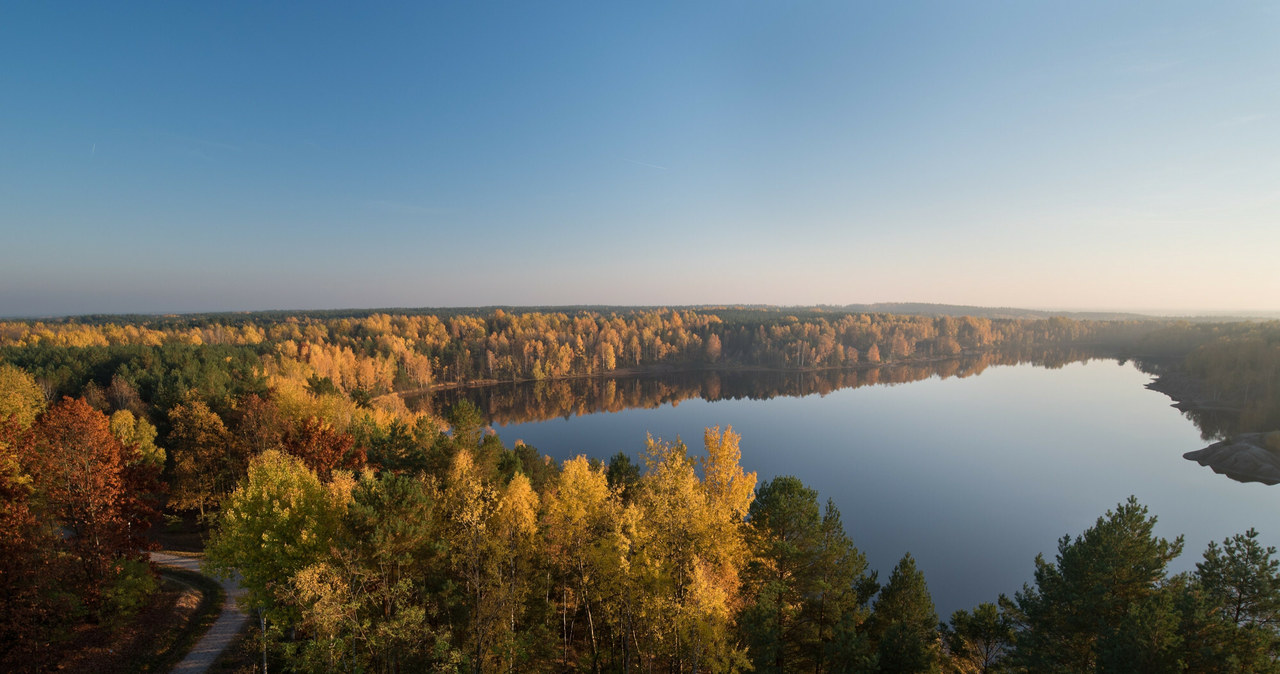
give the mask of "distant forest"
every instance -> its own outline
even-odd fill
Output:
[[[1051,349],[1087,349],[1096,355],[1160,360],[1161,371],[1191,378],[1197,397],[1245,409],[1246,427],[1260,427],[1280,421],[1268,404],[1275,396],[1276,322],[1194,322],[1145,319],[991,318],[857,313],[830,309],[727,308],[697,309],[565,310],[561,311],[465,310],[393,314],[368,312],[262,313],[0,322],[0,359],[31,373],[49,400],[82,395],[104,410],[103,395],[126,386],[140,399],[130,405],[166,430],[168,411],[192,391],[220,412],[248,392],[270,397],[301,416],[314,416],[342,427],[363,419],[416,423],[422,412],[406,410],[398,393],[497,382],[544,381],[634,373],[703,370],[768,369],[781,371],[832,370],[938,362],[959,357],[1035,358]]]
[[[381,313],[316,312],[0,322],[0,531],[0,666],[12,670],[55,666],[77,625],[121,623],[144,607],[156,584],[144,557],[151,525],[195,513],[215,566],[239,570],[269,629],[262,637],[277,665],[312,671],[758,670],[763,671],[1272,671],[1279,653],[1280,581],[1272,555],[1245,533],[1209,550],[1197,575],[1166,577],[1164,567],[1182,546],[1150,537],[1150,517],[1137,503],[1120,504],[1080,538],[1063,541],[1056,563],[1037,562],[1036,587],[939,622],[909,555],[886,580],[875,576],[843,531],[839,513],[794,477],[762,482],[738,463],[737,435],[709,428],[701,454],[656,438],[644,443],[643,465],[622,453],[606,463],[579,458],[559,464],[528,445],[505,446],[483,427],[530,394],[538,414],[567,414],[593,386],[605,405],[649,404],[712,391],[718,378],[776,372],[808,374],[790,387],[836,387],[978,371],[991,364],[1089,355],[1136,359],[1185,404],[1232,412],[1231,431],[1280,429],[1280,323],[901,315],[820,308],[572,309]],[[616,377],[654,372],[695,374],[686,391]],[[447,392],[461,386],[485,386],[494,392],[480,408]],[[441,407],[405,404],[423,393],[450,401]],[[500,385],[528,381],[545,384],[521,394]],[[1117,545],[1137,556],[1107,558]],[[761,396],[788,392],[766,383]]]

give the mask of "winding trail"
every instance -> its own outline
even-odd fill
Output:
[[[235,600],[245,592],[237,582],[238,578],[219,581],[225,592],[225,598],[220,614],[208,631],[195,645],[182,661],[173,668],[170,672],[186,674],[201,674],[207,671],[213,663],[232,642],[248,619],[248,615],[240,609]],[[200,559],[157,552],[151,552],[150,557],[154,563],[197,573],[204,574],[200,566]]]

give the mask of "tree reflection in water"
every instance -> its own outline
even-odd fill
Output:
[[[842,389],[866,386],[903,384],[931,378],[970,377],[996,365],[1032,364],[1050,368],[1106,356],[1082,350],[1057,350],[1033,352],[1024,350],[985,353],[944,360],[840,369],[796,371],[762,370],[701,370],[643,374],[621,377],[598,377],[492,384],[405,394],[405,401],[410,409],[443,415],[444,411],[461,400],[469,400],[479,408],[489,422],[503,425],[638,408],[655,408],[695,398],[710,401],[824,395]]]

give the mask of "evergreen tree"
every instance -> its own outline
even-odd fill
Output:
[[[1010,606],[1019,623],[1014,662],[1032,671],[1061,672],[1090,671],[1112,665],[1119,667],[1137,665],[1133,655],[1125,653],[1145,641],[1145,652],[1164,652],[1175,646],[1177,635],[1168,628],[1173,604],[1159,595],[1163,590],[1167,565],[1183,549],[1181,536],[1171,542],[1152,534],[1156,518],[1147,516],[1147,509],[1131,497],[1074,540],[1065,535],[1060,541],[1056,564],[1048,564],[1041,555],[1036,558],[1035,587],[1025,586]]]
[[[606,477],[610,488],[618,491],[624,503],[629,503],[636,487],[640,480],[640,467],[632,461],[630,455],[624,452],[619,452],[609,459]]]
[[[1262,546],[1257,540],[1258,532],[1251,528],[1246,532],[1225,540],[1221,547],[1212,541],[1205,552],[1203,561],[1198,563],[1196,574],[1209,598],[1225,617],[1238,625],[1280,626],[1280,560],[1275,559],[1276,548]]]
[[[949,671],[959,674],[985,674],[1004,670],[1003,659],[1011,647],[1013,638],[1013,623],[994,603],[980,603],[972,612],[962,609],[954,612],[949,623],[941,626],[943,641],[947,651]]]
[[[1234,673],[1239,672],[1280,672],[1280,634],[1280,563],[1274,557],[1276,548],[1262,546],[1257,541],[1257,532],[1251,529],[1218,544],[1211,541],[1193,577],[1182,579],[1179,600],[1182,633],[1185,639],[1183,661],[1194,671]]]
[[[940,656],[937,615],[922,572],[917,569],[913,557],[907,552],[894,569],[887,584],[877,597],[868,627],[876,648],[877,671],[899,673],[931,673],[940,671]]]
[[[428,490],[421,480],[389,473],[376,477],[366,471],[353,490],[332,549],[289,578],[292,600],[301,608],[300,631],[309,638],[293,643],[291,661],[302,669],[314,671],[426,671],[436,669],[456,669],[462,657],[450,642],[449,607],[459,599],[445,579],[447,567]]]
[[[474,452],[480,445],[483,438],[485,425],[482,413],[474,404],[467,400],[462,400],[454,405],[449,411],[448,419],[452,432],[456,447],[460,449],[466,449]]]
[[[867,589],[868,582],[874,584],[873,576],[867,576],[865,557],[856,550],[845,534],[836,508],[828,501],[826,514],[820,518],[816,493],[793,476],[783,476],[761,483],[750,509],[752,560],[744,577],[749,596],[756,598],[740,616],[740,629],[757,671],[828,671],[866,654],[858,629],[867,617],[866,601],[875,589]]]

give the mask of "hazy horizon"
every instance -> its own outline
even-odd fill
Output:
[[[1280,8],[1264,3],[817,3],[800,6],[754,3],[384,5],[356,9],[326,1],[300,7],[233,2],[205,5],[14,6],[0,25],[0,58],[16,66],[0,74],[7,101],[0,111],[0,316],[249,311],[277,308],[737,304],[720,298],[783,306],[907,301],[991,307],[1181,315],[1280,313],[1280,186]]]
[[[1166,310],[1121,308],[994,306],[905,301],[901,302],[860,302],[841,304],[777,304],[742,302],[675,304],[557,304],[525,305],[503,304],[414,306],[369,305],[365,306],[303,307],[274,307],[168,311],[98,311],[57,314],[0,314],[0,320],[32,321],[70,319],[88,316],[174,316],[215,314],[298,313],[386,311],[393,314],[397,311],[510,309],[517,310],[534,310],[590,308],[624,309],[663,308],[712,310],[719,308],[811,309],[818,308],[841,310],[847,307],[868,307],[918,305],[946,308],[962,308],[969,307],[986,311],[1014,311],[1072,314],[1101,314],[1134,315],[1155,318],[1231,318],[1280,319],[1280,311],[1252,310],[1227,311],[1207,309]]]

